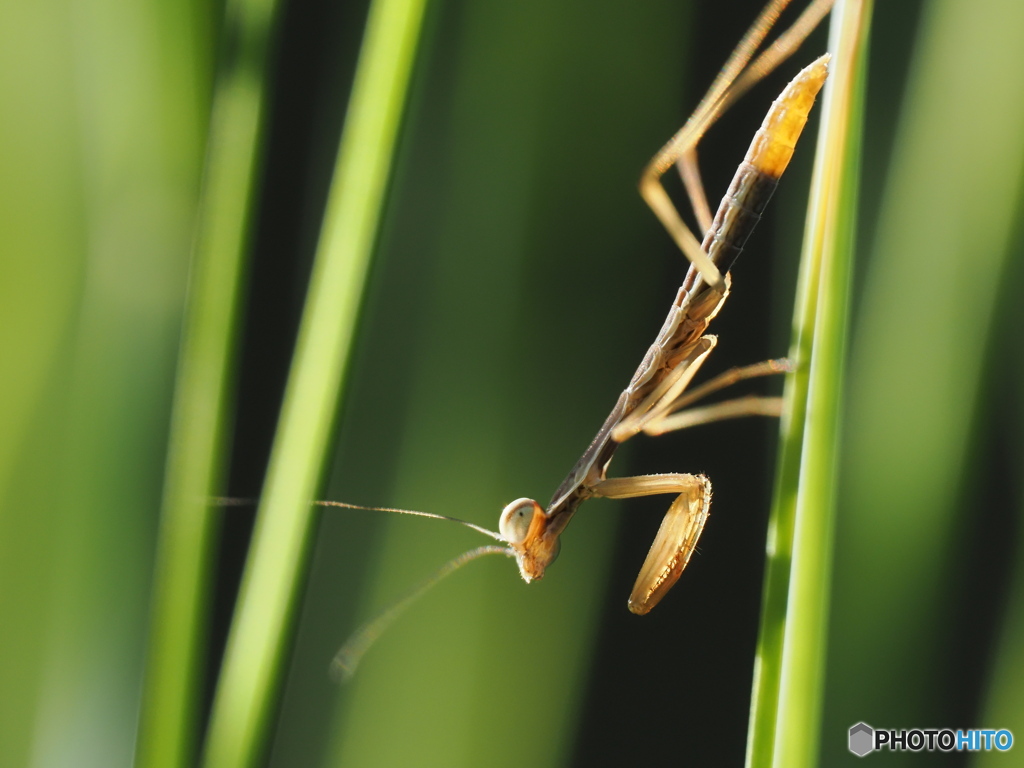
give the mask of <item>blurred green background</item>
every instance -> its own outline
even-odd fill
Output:
[[[659,325],[686,267],[634,190],[640,168],[683,121],[760,6],[760,2],[438,2],[430,3],[325,498],[430,510],[493,527],[502,506],[520,495],[546,500],[596,431]],[[132,763],[175,364],[216,60],[223,50],[220,4],[95,2],[0,4],[0,649],[0,766],[118,766]],[[822,764],[844,764],[849,725],[1008,728],[1024,739],[1024,568],[1021,519],[1024,231],[1017,225],[1024,151],[1024,11],[1015,0],[878,3],[872,39],[854,317],[844,434]],[[743,758],[775,436],[774,423],[750,419],[629,445],[613,466],[615,473],[706,472],[716,487],[713,514],[690,570],[652,616],[632,617],[624,602],[667,501],[591,502],[579,514],[547,579],[526,589],[506,560],[476,562],[429,593],[379,641],[350,685],[339,688],[326,675],[330,659],[352,628],[450,557],[481,542],[471,532],[430,522],[334,509],[320,516],[279,709],[267,740],[266,764],[285,766],[740,764]],[[294,0],[277,17],[235,400],[228,495],[259,494],[367,6]],[[708,372],[785,353],[811,157],[804,145],[734,274],[734,294],[713,329],[721,338]],[[825,47],[819,34],[781,72],[735,107],[700,149],[710,197],[720,195],[769,103],[788,77]],[[211,594],[209,699],[252,523],[250,511],[215,511],[222,524]],[[930,764],[1022,764],[1011,754],[930,756]],[[872,755],[878,764],[899,765],[923,757]]]

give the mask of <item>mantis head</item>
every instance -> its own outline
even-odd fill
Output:
[[[528,583],[542,578],[547,567],[557,558],[560,548],[560,539],[557,532],[549,530],[548,525],[550,521],[543,508],[534,499],[520,498],[507,505],[502,512],[499,523],[499,531],[503,541],[509,544],[515,554],[522,578]]]

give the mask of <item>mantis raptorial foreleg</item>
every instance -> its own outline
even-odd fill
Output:
[[[711,483],[704,475],[676,474],[658,474],[642,476],[606,479],[593,487],[593,495],[611,498],[629,498],[666,493],[678,494],[665,516],[639,573],[628,603],[629,610],[637,614],[644,614],[650,611],[676,582],[688,563],[708,517],[711,497]]]
[[[710,481],[702,475],[679,474],[675,473],[605,479],[592,486],[592,495],[610,498],[630,498],[649,495],[674,493],[678,495],[666,513],[638,576],[628,603],[630,611],[640,614],[647,613],[677,581],[692,555],[709,514],[711,491]],[[687,394],[681,394],[714,346],[714,337],[703,337],[692,356],[688,356],[666,380],[667,384],[655,390],[637,409],[642,415],[619,426],[625,428],[624,440],[639,430],[654,435],[714,421],[753,415],[779,416],[782,406],[782,398],[750,396],[679,412],[678,408],[744,379],[785,372],[791,368],[786,360],[772,360],[727,371]]]

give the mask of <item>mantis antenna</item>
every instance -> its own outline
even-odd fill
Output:
[[[342,684],[350,680],[363,656],[386,629],[414,602],[433,585],[471,561],[487,555],[503,555],[516,558],[516,551],[511,546],[484,545],[462,553],[444,564],[428,577],[417,584],[403,596],[384,608],[354,631],[335,655],[330,666],[331,676]],[[503,543],[508,543],[506,537],[499,533],[458,518],[428,512],[398,508],[362,505],[330,500],[319,500],[311,503],[318,506],[393,513],[447,521],[457,523]],[[211,501],[219,506],[227,507],[250,506],[256,504],[257,500],[248,498],[216,497]]]
[[[446,563],[400,598],[386,607],[358,628],[346,641],[332,660],[330,669],[332,677],[337,681],[343,683],[351,679],[362,657],[385,630],[414,602],[432,586],[467,563],[484,556],[494,554],[515,557],[515,552],[509,546],[485,545],[464,552]],[[315,501],[316,506],[335,507],[371,511],[381,511],[455,522],[502,542],[506,541],[501,534],[458,518],[420,511],[386,507],[365,506],[335,501]]]
[[[514,558],[515,554],[511,548],[495,545],[484,545],[465,552],[447,562],[431,575],[419,583],[406,594],[359,627],[346,641],[333,658],[330,668],[332,677],[341,684],[351,679],[362,657],[383,632],[420,596],[439,581],[472,560],[488,555],[503,555]]]

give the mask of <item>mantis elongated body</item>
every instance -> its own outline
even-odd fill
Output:
[[[528,582],[542,577],[559,550],[559,537],[581,503],[591,497],[626,498],[655,494],[678,494],[665,517],[628,602],[633,613],[646,614],[673,585],[688,562],[708,516],[711,498],[711,482],[702,475],[666,474],[621,478],[605,477],[617,446],[642,430],[653,435],[680,428],[682,415],[688,424],[750,414],[777,413],[778,400],[756,399],[727,401],[697,416],[676,412],[694,399],[682,393],[716,344],[716,337],[704,333],[729,294],[729,269],[758,220],[790,158],[811,106],[827,75],[827,54],[803,69],[774,102],[736,174],[701,247],[716,271],[705,274],[694,259],[660,332],[593,441],[555,493],[546,509],[531,499],[518,499],[503,510],[499,531],[515,552],[522,577]],[[736,379],[786,370],[778,360],[728,372],[728,379],[709,382],[717,388]]]
[[[697,167],[695,147],[708,128],[734,100],[789,56],[831,8],[832,0],[814,0],[788,30],[750,62],[788,0],[771,0],[741,41],[689,121],[649,163],[640,180],[641,194],[690,262],[690,267],[658,335],[591,443],[545,507],[531,499],[517,499],[503,509],[497,532],[466,524],[502,543],[476,548],[445,565],[436,575],[357,632],[335,657],[335,669],[348,676],[368,646],[411,600],[439,578],[472,559],[490,553],[514,557],[526,583],[542,578],[559,552],[561,535],[581,503],[595,496],[618,499],[660,494],[675,494],[637,579],[627,605],[636,614],[648,613],[672,587],[688,563],[709,515],[712,485],[706,476],[676,473],[617,478],[606,477],[617,446],[641,432],[656,435],[701,423],[749,415],[779,415],[780,398],[744,397],[697,409],[688,408],[692,403],[739,380],[789,371],[788,360],[773,360],[727,371],[688,393],[686,389],[718,341],[706,331],[729,295],[730,269],[743,248],[787,166],[816,97],[827,77],[828,54],[818,58],[798,73],[771,106],[712,219]],[[662,174],[677,164],[705,236],[700,243],[687,228],[661,184]],[[452,520],[438,514],[388,509],[395,512]],[[338,502],[319,502],[328,506],[359,507]]]

